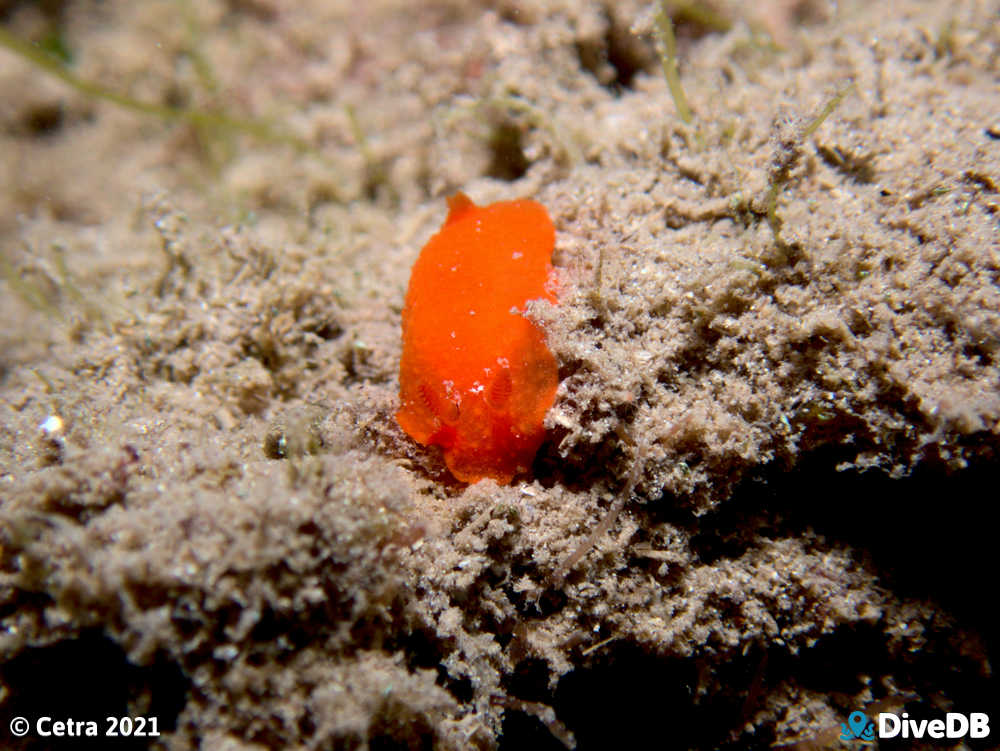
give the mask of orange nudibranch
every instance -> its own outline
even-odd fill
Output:
[[[556,232],[544,206],[532,200],[504,201],[480,207],[460,192],[448,200],[449,214],[441,230],[428,241],[412,270],[402,317],[403,352],[400,367],[400,408],[396,414],[397,423],[419,444],[441,446],[447,466],[456,479],[470,483],[486,477],[505,484],[529,468],[544,437],[543,419],[554,401],[558,383],[558,367],[540,328],[520,314],[528,301],[541,298],[556,303],[555,282],[551,261]]]

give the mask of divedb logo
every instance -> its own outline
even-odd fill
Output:
[[[909,715],[905,712],[900,715],[889,713],[879,713],[878,718],[878,737],[883,738],[929,738],[934,739],[947,738],[951,739],[967,737],[977,739],[989,737],[989,716],[984,713],[947,713],[945,719],[923,720],[909,719]]]
[[[876,737],[883,739],[901,738],[908,739],[957,739],[961,738],[980,739],[988,737],[990,733],[989,716],[985,713],[947,713],[944,719],[911,719],[906,712],[898,715],[894,713],[878,713],[877,722],[872,721],[860,710],[851,713],[846,723],[841,723],[841,741],[873,742]]]

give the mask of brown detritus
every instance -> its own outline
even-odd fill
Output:
[[[266,457],[272,459],[293,459],[320,453],[325,446],[321,428],[322,412],[317,406],[292,413],[273,423],[264,438],[263,450]]]
[[[763,201],[765,216],[777,246],[783,251],[787,251],[787,247],[781,236],[782,221],[777,212],[777,199],[791,176],[792,171],[801,158],[803,145],[816,131],[849,93],[856,87],[852,83],[843,88],[828,101],[817,116],[803,125],[797,118],[783,117],[776,121],[772,138],[772,157],[768,172],[769,186]]]
[[[576,740],[572,732],[562,723],[557,719],[554,711],[550,706],[537,702],[530,702],[511,697],[497,697],[498,701],[507,709],[522,712],[536,718],[547,728],[554,738],[564,745],[568,749],[576,749]]]
[[[617,639],[618,635],[612,635],[582,650],[581,651],[581,656],[586,657],[596,652]]]
[[[644,467],[646,448],[646,433],[637,429],[637,437],[631,467],[625,487],[616,497],[600,521],[578,546],[559,565],[552,573],[550,581],[554,588],[561,588],[567,575],[611,528],[628,501],[631,499]]]

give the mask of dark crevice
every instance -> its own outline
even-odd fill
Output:
[[[859,155],[837,146],[828,146],[820,144],[816,147],[824,162],[853,181],[862,184],[870,184],[875,181],[877,174],[874,164],[875,154],[871,153]]]
[[[793,537],[810,531],[822,536],[827,544],[849,546],[873,568],[881,583],[902,599],[933,600],[986,635],[994,633],[994,648],[1000,648],[1000,639],[980,602],[983,587],[975,572],[991,570],[993,530],[990,507],[984,503],[984,488],[995,488],[1000,477],[1000,460],[970,438],[970,451],[985,457],[958,473],[928,460],[906,477],[894,478],[880,469],[836,471],[837,465],[855,458],[857,445],[827,446],[799,460],[793,470],[777,462],[742,482],[731,498],[714,512],[699,519],[690,544],[702,563],[710,564],[722,558],[738,558],[764,538]]]
[[[503,123],[496,127],[491,136],[489,146],[493,157],[487,170],[487,176],[506,181],[516,181],[525,174],[531,165],[523,150],[523,138],[521,129],[513,123]]]
[[[613,20],[609,20],[605,33],[602,37],[579,40],[576,44],[576,51],[582,68],[595,77],[599,83],[616,96],[620,96],[626,91],[632,89],[635,76],[642,71],[651,69],[656,61],[651,48],[626,28],[620,25]]]
[[[631,646],[611,650],[587,668],[579,668],[565,676],[558,685],[552,705],[558,718],[573,732],[578,742],[577,751],[617,748],[648,748],[650,739],[660,738],[663,748],[711,747],[710,736],[724,732],[726,728],[713,725],[703,708],[695,707],[691,695],[698,682],[694,662],[664,660]],[[500,749],[516,749],[526,745],[505,732]]]
[[[58,131],[65,123],[65,112],[61,102],[51,102],[37,105],[28,109],[23,113],[21,125],[24,131],[33,136],[40,137],[50,135]]]
[[[49,738],[37,736],[33,731],[21,739],[10,737],[4,726],[4,748],[14,751],[42,750],[47,748],[104,749],[109,747],[109,739],[105,737],[109,717],[157,717],[157,729],[161,735],[175,729],[178,716],[186,701],[189,686],[182,670],[175,664],[161,657],[148,666],[139,666],[129,662],[122,648],[99,631],[89,631],[72,640],[64,640],[50,646],[27,649],[0,666],[0,685],[6,686],[11,693],[3,705],[5,717],[27,717],[33,721],[42,716],[96,723],[97,737]],[[125,751],[150,748],[157,738],[132,736],[113,738],[113,748]]]

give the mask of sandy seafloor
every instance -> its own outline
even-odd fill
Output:
[[[995,524],[1000,436],[1000,11],[997,1],[674,3],[680,77],[695,117],[685,125],[668,91],[653,40],[654,6],[635,1],[341,2],[279,0],[54,2],[0,2],[3,29],[61,54],[75,77],[144,102],[203,114],[164,119],[81,91],[0,48],[0,748],[81,748],[81,738],[11,737],[10,717],[100,719],[108,716],[157,717],[159,737],[95,741],[89,748],[254,749],[858,748],[837,738],[849,713],[995,712],[988,740],[895,742],[891,748],[998,748]],[[556,225],[560,304],[530,306],[559,362],[561,384],[535,466],[509,486],[450,482],[439,451],[420,448],[397,427],[400,312],[411,263],[445,216],[445,198],[460,189],[480,203],[529,196],[546,205]],[[564,577],[564,563],[615,506],[622,512]]]

